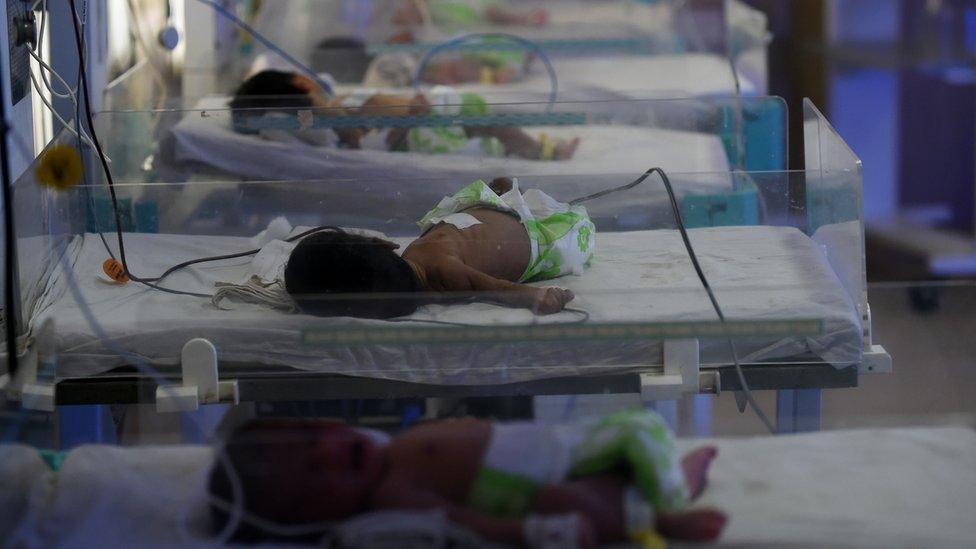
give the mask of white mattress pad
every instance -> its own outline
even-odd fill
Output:
[[[494,384],[560,376],[624,372],[652,367],[661,363],[660,341],[555,341],[551,342],[321,347],[302,345],[302,331],[310,328],[392,326],[391,322],[341,318],[324,319],[275,311],[257,305],[234,302],[230,311],[217,309],[206,299],[167,294],[130,283],[122,287],[105,282],[100,266],[107,256],[97,235],[87,234],[71,243],[68,253],[86,302],[111,338],[126,349],[159,366],[176,366],[182,346],[193,337],[207,337],[217,345],[222,361],[251,364],[258,371],[266,367],[288,367],[311,371],[438,384]],[[858,363],[861,351],[859,317],[819,246],[794,228],[728,227],[691,230],[692,241],[728,318],[735,320],[823,319],[824,333],[813,337],[738,339],[737,352],[742,361],[785,360],[808,353],[839,367]],[[715,315],[696,277],[676,230],[598,233],[594,265],[581,276],[568,276],[544,284],[570,288],[577,295],[571,306],[588,311],[591,323],[713,321]],[[126,363],[98,340],[65,286],[64,272],[56,268],[31,325],[38,326],[47,318],[54,323],[59,376],[92,376]],[[251,238],[130,233],[125,240],[131,270],[143,276],[157,275],[179,261],[252,249]],[[526,311],[473,302],[469,304],[424,306],[412,318],[485,325],[573,322],[580,316],[569,312],[539,318]],[[250,258],[191,267],[166,279],[165,286],[212,294],[214,281],[242,281],[252,269]],[[702,340],[704,365],[729,363],[727,344],[720,340]],[[414,323],[400,321],[395,327],[412,328]]]

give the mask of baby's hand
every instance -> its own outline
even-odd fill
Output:
[[[532,307],[533,311],[538,314],[553,314],[562,311],[567,304],[574,299],[575,296],[571,290],[561,288],[550,287],[539,289]]]

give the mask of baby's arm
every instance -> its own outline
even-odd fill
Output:
[[[517,545],[524,544],[522,520],[498,518],[481,514],[471,509],[457,505],[443,497],[423,488],[416,486],[408,480],[391,476],[378,489],[374,497],[374,507],[381,509],[407,509],[412,510],[439,509],[445,511],[449,520],[467,528],[489,541]]]
[[[539,314],[551,314],[559,312],[576,296],[569,290],[555,287],[539,288],[496,278],[466,265],[456,258],[448,257],[428,271],[428,282],[437,289],[449,292],[479,292],[484,299],[497,301],[506,305],[530,309]]]
[[[398,509],[419,510],[430,509],[443,510],[449,520],[472,531],[488,541],[510,545],[523,546],[527,544],[524,518],[503,518],[487,515],[470,508],[458,505],[439,495],[414,485],[409,481],[391,477],[380,486],[374,497],[374,507],[381,509]],[[586,516],[578,516],[577,547],[587,549],[596,546],[596,535]]]

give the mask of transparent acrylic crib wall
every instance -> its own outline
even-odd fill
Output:
[[[353,117],[348,109],[304,108],[229,110],[223,100],[213,100],[197,110],[100,113],[98,123],[117,183],[211,182],[233,180],[356,180],[358,186],[332,193],[353,203],[345,211],[351,216],[400,209],[410,202],[411,214],[417,217],[463,182],[481,178],[571,175],[585,179],[578,196],[617,186],[656,165],[670,172],[699,174],[677,188],[686,223],[690,227],[757,224],[766,201],[749,175],[735,173],[781,171],[786,168],[786,106],[780,98],[569,101],[549,102],[543,99],[520,103],[520,94],[484,92],[485,114],[461,115],[462,105],[439,105],[422,114],[405,115],[401,107],[369,107]],[[453,155],[377,150],[388,146],[364,139],[363,150],[350,149],[347,143],[336,143],[340,132],[365,127],[425,132],[514,128],[534,140],[581,140],[575,156],[562,162],[521,159],[518,150],[500,158],[496,152],[468,148]],[[121,202],[127,228],[143,231],[187,232],[177,215],[187,215],[211,195],[206,184],[187,186],[192,190],[174,205],[146,196],[154,186],[140,186]],[[621,206],[607,222],[623,229],[667,226],[671,217],[659,187],[654,215],[622,193],[606,199]],[[103,227],[115,226],[108,194],[97,191],[92,197],[93,217]],[[406,186],[402,181],[424,178],[451,183]],[[399,230],[413,230],[415,217],[398,218]],[[366,187],[371,211],[356,203]],[[95,183],[102,177],[98,170],[90,170]],[[575,196],[556,192],[567,200]],[[89,167],[98,167],[91,157]]]
[[[767,93],[766,48],[768,41],[765,17],[736,0],[712,0],[641,2],[602,2],[598,4],[579,2],[510,3],[509,10],[548,9],[551,24],[541,27],[511,24],[398,24],[392,20],[408,3],[395,0],[360,2],[320,0],[302,2],[282,1],[265,3],[256,13],[248,1],[232,7],[238,15],[279,47],[316,71],[333,73],[344,84],[360,84],[363,77],[362,52],[352,49],[318,49],[319,42],[330,37],[353,37],[366,43],[369,57],[394,51],[418,55],[463,33],[506,32],[529,40],[549,57],[576,56],[618,56],[660,54],[707,53],[732,62],[736,72],[749,81],[755,96]],[[193,1],[187,5],[188,35],[182,95],[186,107],[205,94],[231,92],[251,67],[256,55],[267,54],[267,48],[244,33],[228,33],[229,24],[205,5]],[[392,36],[410,32],[417,41],[413,44],[386,44]],[[282,70],[295,69],[273,54],[262,61]],[[625,81],[602,83],[607,86],[628,91],[635,86]],[[690,70],[678,64],[669,64],[665,77]],[[666,88],[671,96],[686,95],[694,90]],[[736,86],[730,78],[725,94],[735,94]],[[566,74],[563,89],[572,89],[571,74]],[[541,66],[536,62],[535,72],[544,75]]]
[[[97,117],[116,180],[123,182],[174,182],[227,175],[246,180],[303,179],[338,179],[386,175],[392,171],[396,176],[430,175],[421,168],[433,161],[423,156],[351,151],[348,143],[336,144],[336,132],[361,127],[432,130],[500,127],[521,128],[533,138],[581,138],[580,152],[567,162],[516,162],[518,154],[512,153],[510,163],[492,157],[491,151],[468,150],[436,158],[452,159],[460,168],[439,171],[458,174],[497,167],[495,172],[478,176],[576,173],[596,175],[644,170],[652,163],[669,170],[683,172],[778,171],[786,169],[786,104],[775,97],[633,100],[618,98],[586,99],[584,94],[567,93],[565,99],[552,102],[543,93],[528,97],[518,92],[487,90],[475,94],[484,102],[483,113],[464,111],[465,92],[441,98],[425,92],[423,101],[435,103],[406,116],[402,107],[331,108],[309,107],[257,108],[232,112],[225,97],[206,98],[195,109],[103,112]],[[627,158],[627,163],[576,162],[582,157],[602,160],[598,152],[607,152],[607,158]],[[413,91],[383,92],[403,102],[415,101]],[[382,143],[366,140],[362,149],[382,149]],[[325,170],[306,168],[323,159]],[[605,134],[620,130],[617,141]],[[290,162],[275,160],[290,154]],[[592,128],[598,135],[586,135]]]

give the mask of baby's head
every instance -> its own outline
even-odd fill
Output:
[[[284,274],[286,289],[304,312],[320,316],[349,316],[365,318],[391,318],[408,315],[414,312],[419,304],[416,294],[422,288],[411,266],[395,252],[397,245],[379,238],[355,235],[339,231],[327,231],[313,234],[300,241],[290,255]]]
[[[233,485],[227,469],[228,462],[242,486],[244,509],[248,514],[265,520],[287,525],[303,525],[341,520],[368,511],[370,497],[382,478],[385,466],[385,450],[370,436],[338,422],[315,420],[266,419],[253,421],[235,430],[223,446],[224,459],[217,459],[209,479],[209,492],[222,503],[211,505],[216,528],[222,529],[230,518],[226,505],[234,501]],[[239,541],[257,541],[272,536],[246,521],[237,528],[234,538]]]
[[[324,107],[328,105],[329,95],[318,83],[306,76],[297,73],[274,70],[264,70],[246,79],[236,90],[230,104],[231,110],[237,114],[244,114],[250,109],[291,111],[298,109],[317,107]]]

